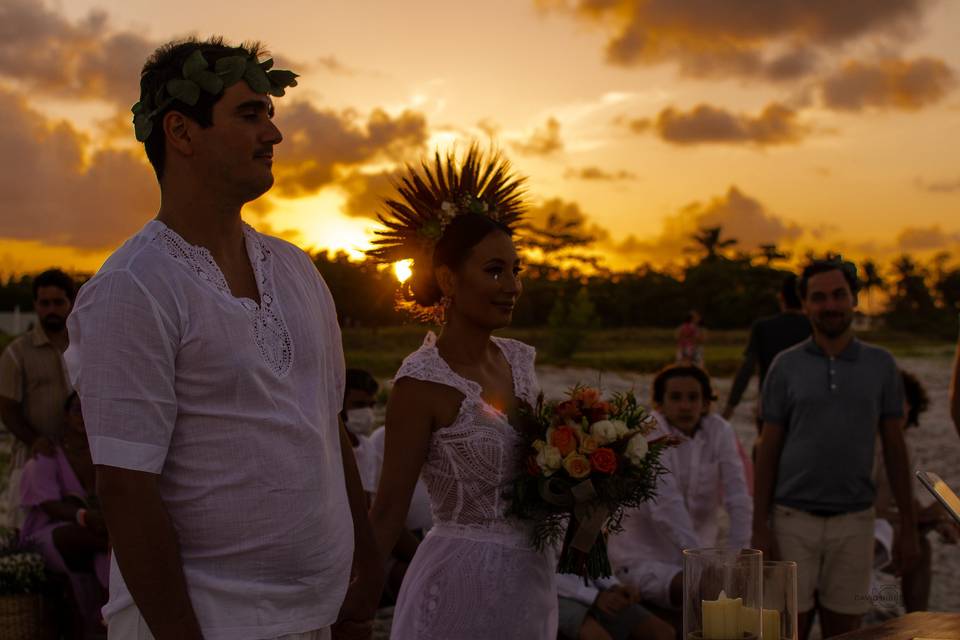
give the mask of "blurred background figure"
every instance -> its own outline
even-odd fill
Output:
[[[685,320],[676,331],[677,347],[676,362],[680,364],[703,366],[704,362],[704,347],[706,340],[706,331],[703,325],[703,319],[698,311],[691,310]]]

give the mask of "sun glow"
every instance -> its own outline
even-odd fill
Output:
[[[395,276],[399,282],[404,283],[412,274],[411,265],[413,260],[405,260],[394,263],[393,268]]]

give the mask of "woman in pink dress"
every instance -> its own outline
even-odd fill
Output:
[[[74,622],[76,637],[82,637],[84,626],[88,630],[102,630],[99,611],[106,602],[106,591],[108,576],[108,538],[103,518],[96,504],[94,485],[94,471],[77,394],[73,393],[66,402],[67,423],[62,442],[48,455],[40,454],[30,460],[24,467],[21,484],[21,507],[27,512],[21,532],[21,541],[34,545],[44,558],[49,569],[68,575],[80,619]]]
[[[429,332],[421,348],[406,358],[397,375],[387,410],[383,470],[370,517],[383,555],[391,550],[403,527],[414,488],[421,475],[430,496],[434,525],[419,547],[405,575],[395,608],[391,637],[395,640],[555,640],[558,631],[554,553],[533,549],[527,524],[506,516],[509,499],[505,492],[519,471],[522,440],[517,430],[522,403],[534,404],[538,390],[534,369],[534,349],[520,342],[490,335],[509,324],[521,289],[519,260],[510,229],[520,214],[519,184],[499,157],[486,160],[472,147],[460,167],[452,156],[408,178],[399,187],[404,203],[387,201],[396,218],[384,221],[391,229],[376,256],[385,261],[414,258],[406,296],[419,309],[438,308],[442,313],[440,336]]]

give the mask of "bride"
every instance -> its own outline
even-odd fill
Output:
[[[436,309],[442,315],[440,336],[428,333],[421,347],[406,358],[397,374],[387,410],[383,470],[370,516],[380,549],[386,558],[401,532],[415,485],[421,475],[429,491],[435,524],[418,549],[404,579],[395,610],[391,638],[453,640],[554,639],[558,630],[554,556],[530,547],[529,529],[504,515],[508,505],[505,490],[519,468],[518,404],[534,404],[538,388],[534,370],[534,348],[517,341],[490,335],[509,324],[521,288],[520,261],[511,235],[522,212],[521,180],[511,173],[508,162],[497,155],[485,155],[473,145],[460,163],[452,153],[417,171],[410,167],[398,186],[399,198],[387,201],[388,214],[380,218],[388,227],[372,254],[384,262],[413,258],[412,273],[400,294],[410,308],[422,315]]]

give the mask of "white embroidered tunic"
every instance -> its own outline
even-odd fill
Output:
[[[207,640],[251,640],[319,629],[334,622],[347,587],[353,549],[353,526],[344,484],[337,418],[343,399],[344,363],[334,305],[328,290],[307,255],[289,243],[244,228],[246,246],[262,302],[235,298],[208,251],[191,245],[159,221],[153,221],[116,251],[93,279],[82,288],[69,321],[71,346],[65,357],[80,395],[94,463],[160,474],[160,493],[176,529],[191,601]],[[133,603],[114,561],[106,618]]]
[[[530,547],[530,531],[519,522],[505,517],[509,499],[504,495],[519,468],[520,437],[501,412],[484,402],[480,385],[455,373],[438,353],[435,337],[431,332],[420,349],[407,357],[395,378],[407,377],[451,386],[465,396],[454,423],[433,433],[421,476],[430,494],[434,525],[421,544],[405,576],[394,615],[391,638],[427,640],[555,640],[557,631],[557,602],[554,553],[541,553]],[[515,340],[492,338],[511,366],[515,397],[533,406],[537,392],[533,348]]]

